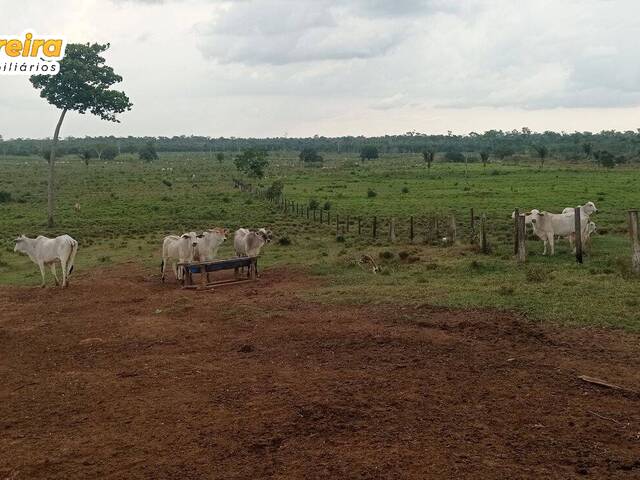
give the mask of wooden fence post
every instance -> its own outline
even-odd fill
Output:
[[[449,230],[449,235],[448,233],[450,243],[453,244],[456,242],[457,236],[457,229],[455,217],[454,215],[451,215],[450,219]]]
[[[377,234],[377,217],[375,216],[373,217],[372,228],[372,235],[374,239],[376,238]]]
[[[518,225],[519,219],[519,210],[517,207],[514,211],[514,223],[513,227],[514,241],[514,255],[516,256],[518,255],[519,241],[518,235],[519,233]]]
[[[319,221],[322,225],[323,221],[323,209],[320,209],[320,216]]]
[[[576,259],[577,263],[582,264],[583,262],[582,237],[581,212],[580,207],[574,208],[575,232],[575,251]]]
[[[409,235],[410,243],[413,243],[414,239],[414,217],[412,216],[410,216],[410,226]]]
[[[336,235],[340,234],[339,233],[339,214],[336,214]]]
[[[347,215],[346,220],[346,232],[349,232],[350,224],[350,217],[351,216]]]
[[[475,219],[474,208],[470,208],[470,242],[471,244],[475,244],[476,240],[475,231]]]
[[[517,219],[518,221],[517,236],[518,246],[518,250],[516,258],[519,263],[525,263],[527,254],[526,249],[526,233],[525,215],[518,215]]]
[[[393,244],[396,240],[395,223],[395,217],[391,217],[389,221],[389,241]]]
[[[482,253],[487,254],[489,253],[489,249],[486,228],[486,214],[483,213],[481,217],[480,226],[480,244]]]
[[[316,209],[313,209],[313,221],[316,222]]]
[[[310,217],[309,211],[309,207],[307,204],[306,209],[306,217],[308,221]]]
[[[327,225],[330,225],[331,221],[330,223],[330,212],[331,211],[327,210]]]
[[[640,275],[640,231],[638,210],[629,210],[628,214],[629,232],[631,237],[632,247],[632,254],[631,269],[634,274]]]
[[[361,217],[358,217],[358,235],[361,235]]]

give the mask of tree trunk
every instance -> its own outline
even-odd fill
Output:
[[[54,211],[54,175],[56,152],[61,126],[67,111],[68,110],[64,109],[62,111],[55,129],[49,160],[48,185],[48,217],[47,224],[49,228],[54,227],[54,219],[53,215]]]

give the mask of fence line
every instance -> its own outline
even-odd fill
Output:
[[[400,239],[406,239],[408,243],[414,243],[418,238],[429,244],[450,244],[467,236],[458,235],[458,225],[467,226],[463,223],[459,224],[454,214],[437,213],[419,216],[409,215],[405,222],[398,222],[398,218],[392,215],[382,220],[376,215],[371,215],[370,220],[362,216],[341,215],[335,211],[335,237],[351,232],[351,226],[357,227],[357,236],[363,238],[369,237],[375,240],[386,236],[380,234],[380,228],[388,227],[387,239],[391,244]],[[314,223],[325,224],[329,227],[328,231],[333,232],[330,210],[326,210],[317,205],[316,208],[287,199],[283,194],[271,195],[268,189],[257,188],[238,179],[233,179],[234,187],[271,203],[287,215],[291,214]],[[478,245],[480,253],[488,254],[493,250],[489,238],[489,226],[486,212],[478,212],[473,208],[469,208],[468,243],[472,245]],[[519,209],[514,209],[512,232],[514,258],[517,263],[525,263],[527,258],[525,215],[520,213]],[[640,275],[640,228],[638,224],[638,210],[628,210],[629,233],[632,243],[631,268],[634,273]],[[581,225],[580,208],[574,209],[576,260],[579,264],[583,262],[583,242]],[[406,230],[398,229],[406,224]]]

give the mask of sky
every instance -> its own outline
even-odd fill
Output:
[[[640,30],[640,3],[635,0],[340,0],[84,0],[30,1],[0,0],[0,38],[32,29],[41,34],[63,35],[71,42],[110,42],[106,60],[124,80],[115,87],[126,92],[133,103],[132,111],[120,115],[120,124],[102,121],[90,115],[68,114],[61,132],[63,136],[108,135],[279,137],[401,134],[410,131],[432,134],[482,132],[492,129],[513,130],[526,126],[535,131],[566,131],[635,130],[640,127],[640,65],[636,47]],[[58,114],[22,76],[0,76],[0,133],[4,138],[52,136]]]

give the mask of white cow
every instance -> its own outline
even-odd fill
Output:
[[[544,250],[543,255],[547,255],[547,247],[550,247],[550,254],[555,255],[555,246],[554,242],[555,236],[561,236],[565,237],[569,236],[575,232],[575,217],[574,213],[557,214],[546,212],[541,212],[532,209],[531,213],[534,232],[544,243]],[[587,235],[587,229],[589,221],[587,216],[586,218],[581,218],[581,234],[584,239]]]
[[[244,228],[240,228],[235,232],[234,239],[234,248],[237,256],[242,257],[249,257],[258,256],[262,247],[271,241],[273,235],[271,231],[264,228],[262,228],[254,232]]]
[[[200,261],[210,261],[216,258],[218,250],[220,247],[227,239],[228,230],[223,228],[212,228],[203,232],[203,234],[196,237],[197,238],[196,243],[197,243],[195,257]]]
[[[177,270],[177,263],[191,262],[194,258],[195,250],[197,243],[197,238],[193,232],[189,232],[180,236],[174,235],[166,236],[163,241],[161,271],[163,283],[165,279],[166,266],[169,260],[173,260],[172,267],[177,281],[181,280],[183,275],[182,269]]]
[[[62,273],[62,288],[68,286],[68,278],[72,271],[74,262],[78,247],[78,242],[69,235],[62,235],[52,239],[42,236],[32,239],[22,235],[15,240],[16,243],[14,251],[28,255],[31,260],[39,266],[42,278],[42,282],[41,287],[45,287],[45,266],[50,265],[52,273],[54,277],[56,286],[60,284],[56,273],[55,261],[60,261]]]

